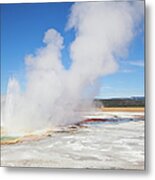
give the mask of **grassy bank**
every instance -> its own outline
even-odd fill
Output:
[[[102,111],[107,112],[144,112],[145,110],[145,108],[143,107],[104,107],[100,108]]]

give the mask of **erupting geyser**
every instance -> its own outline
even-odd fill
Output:
[[[139,23],[143,14],[143,3],[139,2],[126,2],[116,3],[110,2],[106,3],[102,2],[95,3],[91,2],[83,3],[76,3],[72,6],[70,16],[65,30],[68,30],[74,28],[76,36],[70,47],[70,55],[72,62],[71,66],[67,71],[64,67],[61,60],[61,51],[64,45],[62,35],[54,29],[49,29],[45,34],[43,41],[45,43],[45,47],[41,48],[33,55],[29,55],[25,57],[26,69],[26,88],[24,92],[21,92],[20,88],[20,84],[16,79],[11,77],[8,84],[8,91],[6,96],[5,105],[3,109],[3,125],[8,133],[25,133],[44,128],[74,123],[80,120],[80,115],[77,111],[78,108],[89,86],[95,86],[96,80],[100,77],[116,71],[118,66],[116,61],[117,57],[126,55],[129,43],[130,43],[134,36]],[[93,96],[89,95],[89,100],[93,99]]]

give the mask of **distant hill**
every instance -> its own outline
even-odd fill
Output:
[[[103,99],[95,99],[94,102],[95,106],[98,107],[104,106],[107,107],[144,107],[145,105],[145,98],[143,97],[138,97],[134,96],[136,97],[123,98],[119,98]]]

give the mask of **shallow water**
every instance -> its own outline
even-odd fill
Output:
[[[41,140],[37,141],[32,141],[9,145],[3,145],[1,148],[1,152],[2,166],[13,166],[36,167],[47,167],[70,168],[86,168],[109,169],[144,169],[144,120],[140,119],[126,119],[122,120],[118,119],[118,121],[110,122],[103,122],[87,123],[71,131],[64,131],[56,132],[45,138]]]

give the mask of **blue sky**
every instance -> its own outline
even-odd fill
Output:
[[[48,3],[44,4],[23,4],[1,5],[1,94],[6,94],[7,84],[9,77],[13,75],[18,78],[24,90],[25,83],[24,74],[25,72],[24,57],[28,54],[34,53],[36,49],[44,45],[42,41],[45,32],[50,28],[54,28],[61,33],[64,38],[64,43],[65,47],[62,52],[62,58],[63,64],[66,68],[70,67],[71,62],[69,58],[69,44],[73,41],[75,36],[74,31],[65,31],[65,28],[70,11],[71,3]],[[125,97],[137,95],[142,97],[144,94],[144,30],[143,32],[144,25],[142,21],[140,28],[129,49],[129,53],[127,57],[123,59],[118,59],[119,66],[119,70],[115,73],[107,76],[100,79],[102,85],[97,97],[107,98],[112,97]]]

